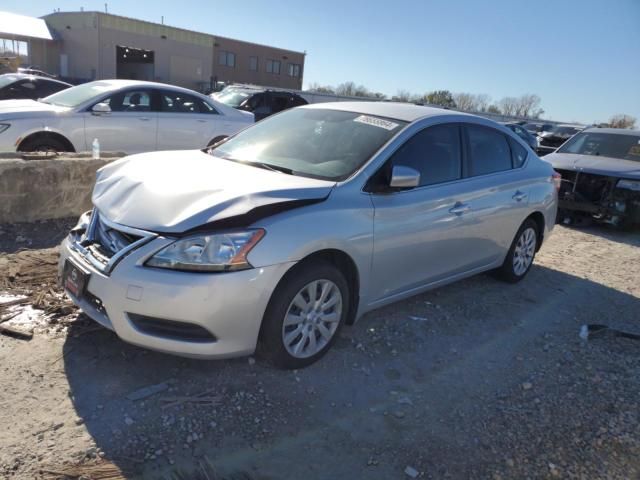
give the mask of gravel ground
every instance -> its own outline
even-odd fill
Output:
[[[582,324],[599,324],[640,333],[640,235],[599,228],[576,230],[558,227],[541,251],[526,281],[509,286],[482,274],[370,313],[353,327],[345,328],[333,349],[320,363],[293,373],[274,370],[252,358],[223,361],[195,361],[159,354],[128,345],[81,315],[60,328],[37,330],[31,342],[0,336],[0,426],[0,478],[37,479],[41,468],[59,472],[67,465],[110,465],[126,471],[126,478],[157,479],[183,471],[192,479],[199,464],[208,463],[224,478],[280,479],[309,478],[496,478],[640,478],[640,342],[605,334],[585,342],[577,336]],[[126,397],[151,384],[165,390],[138,401]]]

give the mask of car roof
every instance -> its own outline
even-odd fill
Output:
[[[477,117],[474,115],[440,108],[428,107],[405,103],[393,102],[378,102],[357,101],[353,102],[339,102],[317,103],[300,107],[298,108],[304,108],[319,109],[328,108],[334,110],[346,111],[395,119],[407,122],[412,122],[423,118],[444,115],[458,115],[462,116]]]
[[[617,128],[606,128],[594,127],[590,127],[586,129],[585,128],[584,132],[595,132],[611,134],[625,135],[640,136],[640,130],[623,129]]]
[[[57,79],[39,75],[35,74],[17,73],[8,73],[0,75],[3,77],[8,76],[15,77],[16,81],[24,79],[32,79],[45,80],[65,85],[72,86],[71,84],[62,81]]]
[[[205,97],[207,97],[193,90],[176,86],[157,82],[133,80],[117,79],[109,79],[105,80],[98,80],[88,83],[99,83],[111,85],[115,89],[120,88],[135,87],[164,88],[191,94],[196,94]]]

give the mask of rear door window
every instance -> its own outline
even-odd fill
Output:
[[[277,94],[272,94],[272,112],[275,113],[282,111],[289,108],[289,95],[285,94],[275,93]]]
[[[488,127],[473,125],[467,125],[465,128],[467,134],[468,154],[468,172],[469,176],[476,176],[489,174],[508,170],[512,169],[511,150],[506,136],[499,132]]]
[[[200,114],[198,113],[211,114],[217,114],[216,110],[206,102],[199,98],[191,95],[180,92],[162,91],[160,92],[161,100],[161,112],[177,113]]]

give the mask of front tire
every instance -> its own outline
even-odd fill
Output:
[[[27,152],[64,152],[68,150],[62,142],[54,138],[43,136],[38,136],[23,143],[18,151]]]
[[[510,283],[516,283],[522,280],[528,273],[533,263],[538,246],[539,232],[537,223],[531,219],[527,219],[521,226],[516,235],[508,252],[503,264],[497,271],[499,277],[503,280]]]
[[[311,263],[302,263],[286,274],[274,292],[264,315],[258,350],[260,355],[276,367],[286,369],[296,369],[305,367],[320,359],[333,345],[346,318],[349,310],[349,287],[343,274],[332,264],[322,261],[315,261]]]

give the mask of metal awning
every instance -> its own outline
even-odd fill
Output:
[[[20,15],[12,13],[0,11],[0,37],[4,35],[51,40],[53,39],[45,20],[39,18]]]

